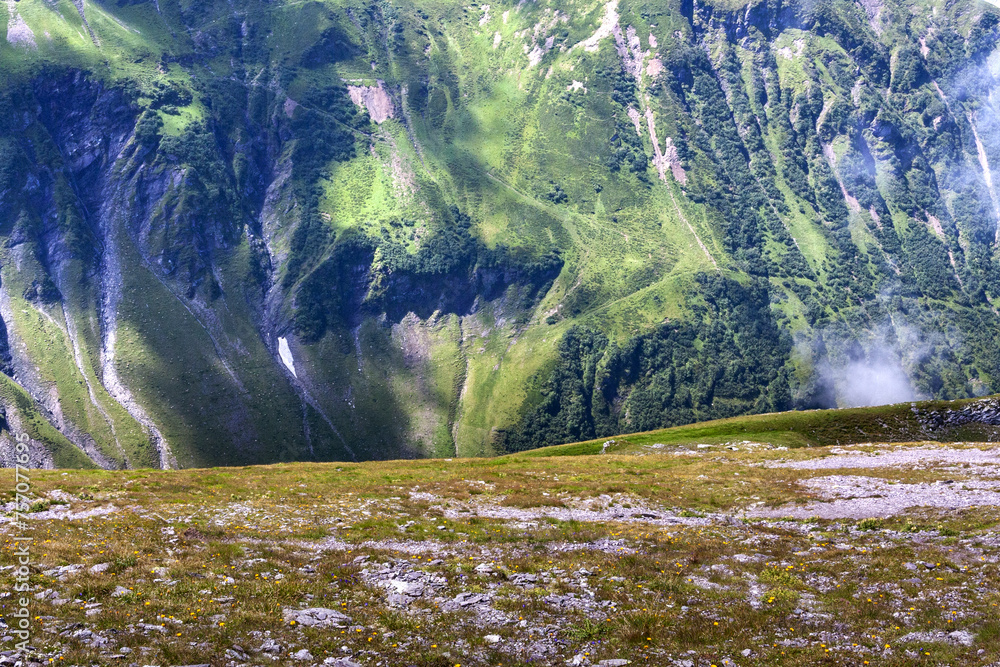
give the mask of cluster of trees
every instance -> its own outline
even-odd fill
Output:
[[[719,275],[698,276],[698,295],[704,303],[692,308],[694,318],[683,323],[666,323],[619,346],[594,329],[575,326],[561,339],[557,364],[545,377],[535,377],[533,390],[539,401],[515,428],[498,433],[498,445],[510,452],[548,445],[750,413],[787,409],[792,402],[785,365],[791,346],[790,338],[779,329],[771,313],[766,280],[756,279],[746,286]]]
[[[625,70],[618,63],[600,73],[611,82],[611,96],[615,126],[610,141],[610,153],[607,165],[612,172],[619,172],[624,165],[646,182],[646,174],[649,163],[644,145],[627,113],[629,106],[636,110],[639,106],[636,97],[637,92],[634,77]]]
[[[291,157],[293,166],[292,175],[296,196],[302,211],[299,223],[291,238],[289,257],[283,283],[286,288],[291,287],[309,267],[313,266],[323,256],[331,242],[329,230],[319,214],[319,204],[322,191],[318,183],[330,161],[346,161],[356,156],[354,131],[368,123],[367,114],[359,114],[342,85],[331,85],[312,89],[304,94],[291,122],[295,142]]]

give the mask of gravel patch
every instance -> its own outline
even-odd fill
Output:
[[[817,501],[803,505],[788,505],[774,509],[755,509],[748,512],[748,516],[764,518],[792,518],[849,519],[884,518],[903,513],[913,507],[928,507],[940,509],[959,509],[987,505],[1000,506],[1000,482],[973,481],[957,482],[942,481],[931,483],[893,483],[884,479],[861,476],[823,476],[799,482],[805,488],[829,500]]]
[[[922,447],[888,450],[877,450],[871,453],[839,451],[844,452],[831,456],[800,461],[769,462],[768,467],[807,470],[836,469],[866,469],[910,466],[914,467],[929,464],[941,463],[958,465],[969,464],[980,466],[1000,466],[1000,448],[979,449],[973,448]]]

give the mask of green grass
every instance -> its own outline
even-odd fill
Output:
[[[934,641],[919,643],[927,664],[975,665],[997,659],[997,548],[991,539],[1000,516],[993,506],[958,510],[915,509],[881,521],[739,521],[739,511],[758,500],[772,506],[811,498],[796,481],[829,473],[762,466],[776,457],[828,457],[830,447],[790,452],[713,452],[690,456],[630,456],[392,461],[351,464],[305,464],[171,471],[33,471],[32,484],[42,510],[56,488],[76,511],[113,505],[121,509],[100,520],[29,520],[34,540],[32,586],[66,598],[100,603],[100,610],[88,615],[82,605],[31,600],[35,624],[45,630],[72,623],[115,640],[103,653],[127,647],[162,665],[203,660],[233,649],[256,650],[265,631],[289,653],[306,648],[316,657],[350,655],[411,665],[496,665],[545,636],[556,640],[545,664],[562,664],[583,652],[594,662],[616,658],[666,665],[693,652],[716,665],[747,650],[762,664],[830,665],[858,660],[896,667],[913,664],[901,639],[913,632],[970,632],[972,648]],[[435,580],[433,591],[401,608],[388,605],[386,587],[372,578],[384,568]],[[44,659],[82,665],[101,658],[86,641],[39,632],[34,645]],[[283,610],[318,606],[337,609],[351,617],[348,627],[323,630],[297,628],[283,620]],[[618,504],[621,516],[584,521],[556,519],[554,496],[564,503]],[[482,617],[468,610],[444,611],[440,602],[464,593],[485,594],[492,611]],[[918,471],[886,468],[873,473],[899,483],[955,476],[944,467]],[[110,563],[105,572],[48,577],[43,572],[59,565]],[[483,510],[503,506],[533,518],[490,518]],[[637,515],[640,507],[676,517],[676,522],[655,523]],[[0,566],[17,562],[13,544],[0,547]],[[0,469],[0,488],[12,488],[13,472]],[[503,653],[485,639],[490,634],[501,636]],[[166,627],[166,633],[143,631],[140,623]],[[706,513],[709,495],[719,504]]]
[[[15,410],[26,433],[34,440],[41,443],[51,454],[55,465],[60,468],[94,468],[95,464],[89,458],[50,423],[41,412],[38,406],[25,390],[5,375],[0,375],[0,394],[4,399],[4,404]]]
[[[914,415],[913,406],[922,413],[953,409],[974,403],[978,398],[956,401],[926,401],[874,407],[784,412],[729,418],[647,432],[607,437],[584,442],[543,448],[516,455],[526,457],[574,456],[600,453],[604,450],[612,453],[635,452],[655,444],[683,447],[699,445],[734,445],[748,442],[788,448],[845,445],[870,442],[953,441],[961,430],[973,440],[976,427],[983,429],[978,439],[995,440],[999,434],[995,428],[974,424],[959,428],[952,427],[935,431],[925,429]]]

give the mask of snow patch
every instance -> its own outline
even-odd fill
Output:
[[[295,378],[297,374],[295,370],[293,356],[288,344],[288,341],[286,337],[278,337],[279,347],[279,356],[282,362]]]

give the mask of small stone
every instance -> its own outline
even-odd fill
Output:
[[[259,652],[271,654],[279,654],[282,650],[282,646],[273,639],[269,638],[260,646]]]
[[[509,582],[514,585],[525,586],[529,586],[534,585],[537,581],[537,576],[533,574],[523,573],[518,573],[510,576],[509,578]]]
[[[307,649],[301,649],[295,653],[291,656],[294,660],[298,660],[302,661],[314,659],[312,655]]]
[[[494,634],[490,634],[483,637],[484,641],[488,644],[495,644],[501,642],[501,636]]]
[[[630,660],[618,658],[613,659],[608,659],[602,660],[597,664],[601,667],[623,667],[626,665],[631,664]]]
[[[114,598],[123,597],[131,594],[130,590],[121,586],[117,586],[113,592],[112,591],[111,597],[116,597]]]
[[[405,581],[398,579],[392,579],[384,583],[386,586],[393,589],[399,594],[414,597],[418,597],[422,595],[424,591],[423,585],[419,583]]]
[[[88,570],[93,574],[98,574],[102,573],[106,571],[110,568],[110,563],[101,563],[93,566]]]
[[[457,595],[454,601],[463,607],[479,604],[485,600],[485,596],[484,595],[468,592]]]
[[[948,637],[952,642],[966,646],[971,646],[974,642],[974,635],[967,631],[964,630],[955,631],[948,634]]]

